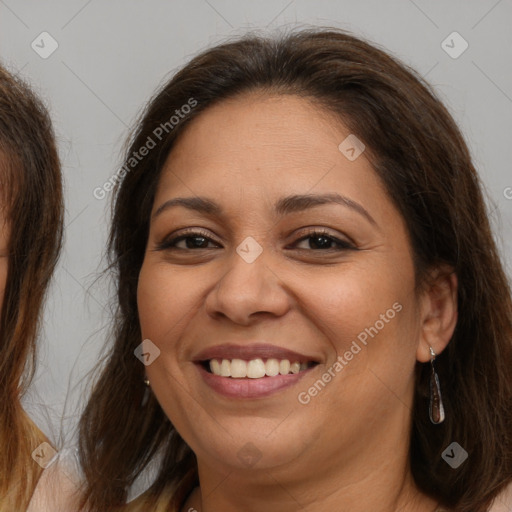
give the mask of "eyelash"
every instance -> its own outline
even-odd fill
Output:
[[[210,248],[202,248],[200,247],[195,249],[187,248],[185,249],[176,247],[175,245],[182,240],[197,238],[203,238],[210,242],[217,243],[209,237],[207,233],[199,229],[191,230],[186,231],[175,237],[169,239],[165,239],[157,245],[156,250],[158,251],[181,250],[207,250]],[[339,248],[317,249],[299,249],[299,250],[328,252],[329,251],[336,251],[357,250],[355,246],[351,243],[337,238],[324,229],[312,229],[306,231],[305,235],[294,242],[296,243],[301,242],[310,238],[314,238],[323,237],[337,244]]]

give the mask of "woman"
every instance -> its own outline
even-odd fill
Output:
[[[138,124],[123,166],[114,206],[110,248],[118,283],[119,307],[113,349],[81,420],[80,451],[85,479],[82,510],[164,510],[213,512],[219,510],[455,511],[480,512],[500,505],[505,487],[512,481],[512,311],[510,289],[494,244],[477,175],[463,137],[445,108],[417,75],[379,49],[340,30],[307,30],[272,40],[250,36],[206,50],[183,68],[151,101]],[[126,504],[130,487],[151,462],[159,461],[154,481],[142,495]]]
[[[29,383],[34,370],[36,342],[43,301],[58,257],[62,235],[63,205],[60,166],[53,132],[47,111],[27,85],[0,67],[0,303],[1,310],[0,345],[0,439],[2,450],[0,461],[0,512],[25,511],[40,475],[50,461],[49,454],[52,450],[46,438],[22,409],[21,398]]]

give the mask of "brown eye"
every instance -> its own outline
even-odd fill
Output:
[[[309,247],[297,247],[301,250],[321,250],[328,251],[336,250],[340,251],[345,250],[354,250],[356,249],[351,243],[337,238],[324,231],[312,231],[305,236],[299,239],[295,244],[306,242]]]
[[[206,233],[199,231],[188,231],[177,236],[164,239],[157,247],[156,250],[171,250],[175,249],[182,250],[209,249],[208,244],[211,243],[218,246],[218,244],[208,237]],[[177,245],[182,242],[186,242],[181,246]]]

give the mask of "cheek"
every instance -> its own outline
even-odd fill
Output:
[[[137,294],[137,303],[142,339],[149,339],[160,348],[162,358],[159,362],[172,367],[182,356],[180,351],[183,347],[177,342],[190,327],[194,316],[203,301],[203,292],[196,275],[193,269],[176,269],[165,262],[145,260],[139,275]]]
[[[401,278],[390,270],[388,265],[380,265],[375,262],[370,267],[332,275],[330,279],[315,280],[316,285],[308,295],[308,317],[315,322],[320,339],[328,340],[333,354],[327,364],[322,378],[328,378],[330,382],[315,403],[317,407],[337,408],[344,411],[352,411],[355,430],[362,427],[358,422],[366,422],[370,425],[378,411],[383,414],[394,407],[403,408],[402,402],[395,397],[402,397],[403,402],[407,403],[414,375],[418,319],[412,298],[413,284],[412,273],[402,266]],[[311,398],[316,395],[318,374],[305,381],[301,389]],[[353,412],[355,403],[362,409],[358,413]]]
[[[308,317],[314,321],[321,337],[329,341],[331,356],[326,367],[337,375],[342,373],[344,378],[336,380],[332,390],[349,389],[351,393],[361,393],[359,399],[362,403],[368,400],[384,404],[386,397],[403,396],[410,385],[414,370],[418,333],[418,320],[414,297],[414,275],[412,263],[405,258],[396,264],[386,259],[373,258],[367,264],[333,273],[328,277],[309,281],[309,292],[301,295],[308,298],[304,308],[308,311]],[[340,401],[345,401],[340,394]]]
[[[343,350],[343,343],[356,337],[377,324],[377,330],[384,332],[402,325],[405,310],[404,306],[410,302],[413,281],[407,270],[397,275],[391,272],[388,266],[374,261],[371,264],[331,273],[324,278],[306,279],[302,295],[307,301],[307,309],[311,318],[315,319],[319,327],[323,326],[338,342],[339,348]]]
[[[145,261],[140,271],[137,293],[137,300],[142,336],[156,342],[161,339],[164,332],[178,319],[183,308],[183,294],[188,288],[180,286],[176,279],[176,275],[171,275],[163,266],[150,263]]]

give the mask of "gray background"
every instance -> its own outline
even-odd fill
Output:
[[[106,281],[99,278],[107,231],[109,197],[98,201],[92,192],[116,172],[122,146],[136,115],[158,85],[197,52],[231,35],[242,34],[248,29],[272,30],[281,27],[328,25],[344,28],[374,41],[414,67],[433,84],[463,130],[488,192],[496,235],[511,276],[512,235],[512,140],[512,0],[466,0],[431,2],[422,0],[356,1],[314,0],[273,0],[245,1],[223,0],[131,1],[111,0],[34,1],[0,0],[0,58],[6,66],[30,81],[49,106],[58,139],[63,166],[66,196],[66,233],[65,246],[46,307],[37,374],[24,405],[57,446],[70,439],[89,379],[86,373],[97,368],[101,350],[106,347],[111,291]],[[455,59],[447,54],[441,44],[455,30],[470,44],[467,50]],[[44,60],[31,46],[34,40],[42,53],[51,49],[51,41],[40,33],[47,31],[58,44],[57,50]],[[454,52],[462,49],[460,40],[447,39]]]

